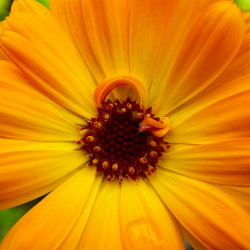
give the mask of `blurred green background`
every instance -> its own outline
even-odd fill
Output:
[[[22,205],[12,208],[0,211],[0,243],[6,234],[15,223],[26,213],[34,206],[40,201],[44,198],[44,196],[42,197],[37,199]]]
[[[0,21],[4,20],[6,16],[10,15],[9,14],[10,8],[13,1],[14,0],[0,0]],[[36,0],[46,6],[48,9],[49,7],[49,0]]]

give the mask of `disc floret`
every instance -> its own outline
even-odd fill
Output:
[[[152,108],[145,109],[139,105],[136,101],[131,101],[129,97],[126,101],[121,102],[117,100],[113,102],[109,100],[102,103],[102,106],[97,108],[98,113],[97,118],[93,118],[87,122],[87,126],[82,128],[80,132],[82,136],[81,143],[77,142],[82,150],[86,151],[90,158],[90,165],[96,166],[97,172],[103,172],[107,180],[110,181],[116,179],[120,182],[129,177],[135,180],[139,176],[146,177],[151,174],[156,170],[156,164],[166,148],[164,150],[164,144],[168,144],[163,139],[163,137],[157,137],[148,131],[139,131],[143,119],[149,117],[157,121],[161,120],[152,114]]]

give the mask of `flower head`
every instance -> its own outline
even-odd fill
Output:
[[[249,165],[250,134],[249,13],[242,13],[232,1],[178,0],[50,0],[50,11],[34,0],[15,0],[10,15],[2,25],[0,41],[1,48],[8,60],[0,60],[0,143],[0,209],[18,205],[48,193],[48,195],[16,224],[2,242],[0,249],[28,249],[34,246],[40,249],[184,249],[183,234],[195,248],[230,249],[250,249],[249,188],[250,184]]]

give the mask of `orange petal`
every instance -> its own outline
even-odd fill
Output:
[[[245,28],[245,33],[250,33],[250,11],[245,12],[242,14],[244,14],[245,24],[246,30]]]
[[[204,1],[196,0],[191,1],[187,0],[171,1],[173,0],[157,0],[157,4],[154,0],[128,0],[129,10],[129,48],[130,70],[131,73],[142,81],[150,90],[150,106],[153,106],[165,86],[166,80],[178,54],[194,22],[203,10],[214,2],[218,2],[218,0],[209,0]]]
[[[30,81],[31,80],[27,78],[24,73],[17,68],[12,62],[6,61],[0,61],[0,74],[1,76],[0,81],[0,85],[7,88],[11,91],[18,93],[20,95],[27,95],[33,99],[47,105],[51,105],[52,109],[56,111],[56,113],[72,123],[78,124],[82,124],[83,123],[83,119],[59,105],[52,100],[47,97],[41,92],[37,89],[33,87]]]
[[[95,202],[100,190],[100,186],[102,181],[102,175],[97,175],[93,184],[90,191],[85,190],[85,192],[84,199],[86,196],[84,207],[82,207],[80,216],[77,219],[74,225],[68,234],[58,247],[60,250],[79,249],[78,246],[81,240],[82,236],[87,224],[90,217],[90,215],[94,206]],[[91,174],[91,180],[92,178],[92,172]],[[86,176],[85,178],[89,178],[89,175],[88,177]],[[95,169],[93,172],[94,172],[95,175]]]
[[[7,60],[7,58],[4,52],[1,48],[0,46],[0,60]],[[2,31],[3,22],[0,22],[0,33],[1,35]]]
[[[94,1],[90,0],[82,1],[60,0],[52,0],[50,3],[52,13],[55,15],[62,24],[66,30],[70,30],[71,35],[88,66],[93,73],[93,74],[99,82],[105,78],[120,74],[129,74],[128,48],[128,23],[129,21],[127,1],[123,0],[118,1],[114,0],[103,0]]]
[[[47,18],[48,16],[49,18],[49,12],[47,12],[45,7],[40,3],[39,2],[35,2],[32,0],[15,0],[11,6],[11,13],[18,12],[23,12],[32,13],[39,16],[44,17],[45,14]]]
[[[170,133],[167,135],[169,136],[168,141],[175,143],[204,144],[226,140],[240,138],[248,138],[250,135],[249,125],[250,123],[250,90],[246,90],[214,103],[202,109],[196,113],[176,124],[172,124]],[[250,82],[245,82],[246,86]],[[185,113],[181,114],[185,116]]]
[[[110,250],[123,250],[119,225],[119,208],[120,190],[119,183],[115,181],[109,183],[105,181],[104,186],[100,190],[100,192],[97,198],[87,224],[83,233],[80,241],[78,245],[78,249],[90,249],[101,250],[105,249]]]
[[[226,141],[201,145],[194,145],[187,148],[180,145],[173,145],[168,152],[166,160],[160,163],[160,166],[164,168],[183,175],[199,180],[207,182],[227,185],[248,186],[250,185],[250,177],[249,164],[250,158],[249,154],[250,150],[250,143],[249,139],[238,139],[236,140]]]
[[[155,94],[157,105],[155,109],[158,115],[163,116],[188,101],[212,83],[214,79],[220,75],[237,53],[241,45],[244,34],[244,24],[243,15],[236,5],[226,1],[221,1],[211,5],[205,10],[196,21],[189,33],[183,46],[167,78],[158,89],[152,89],[153,93],[158,91],[158,98]]]
[[[49,192],[70,176],[76,169],[84,164],[88,159],[81,151],[73,151],[77,148],[75,143],[57,142],[38,142],[4,139],[0,139],[1,146],[0,155],[0,209],[3,209],[22,204],[36,198]]]
[[[77,223],[82,213],[85,212],[87,217],[89,216],[93,203],[93,198],[89,198],[92,196],[96,196],[98,188],[96,188],[100,183],[100,179],[96,181],[99,183],[94,184],[95,180],[95,170],[90,168],[85,168],[70,178],[45,198],[37,205],[33,208],[23,217],[17,223],[9,232],[1,244],[0,249],[28,249],[32,246],[38,246],[39,249],[57,249],[63,242],[66,237],[71,234],[71,231]],[[84,224],[82,224],[82,229],[84,229]],[[91,188],[95,185],[95,188]]]
[[[94,99],[98,106],[100,106],[110,92],[114,89],[118,87],[123,85],[132,87],[134,91],[138,93],[138,98],[143,105],[147,107],[148,94],[147,90],[146,90],[141,82],[134,78],[128,75],[126,76],[122,76],[111,78],[109,78],[101,82],[96,88],[94,94]]]
[[[184,243],[179,224],[176,220],[164,205],[151,186],[139,178],[136,182],[124,181],[121,186],[120,209],[120,223],[122,239],[124,249],[142,249],[146,250],[159,249],[185,249]]]
[[[152,134],[157,137],[162,137],[169,131],[170,127],[170,120],[166,117],[162,117],[159,122],[151,118],[144,118],[142,122],[139,130],[140,132],[143,131],[147,130],[148,131]]]
[[[250,212],[250,198],[249,200],[250,194],[250,186],[246,187],[229,186],[225,185],[215,185],[219,188],[224,192],[231,196],[234,199],[240,204],[247,209],[248,212]]]
[[[250,249],[250,219],[249,214],[238,205],[228,196],[217,188],[212,185],[175,174],[171,172],[158,169],[158,170],[154,176],[150,177],[150,181],[166,205],[174,215],[187,230],[205,246],[212,249]]]
[[[47,9],[34,1],[24,0],[36,6],[42,14],[38,16],[33,11],[29,12],[14,12],[5,22],[4,29],[1,36],[1,47],[11,60],[32,80],[31,83],[48,97],[67,109],[84,117],[89,117],[95,113],[95,105],[92,97],[96,83],[93,79],[91,74],[82,59],[80,55],[55,19]]]
[[[213,81],[209,86],[200,93],[193,98],[188,102],[183,105],[181,109],[178,109],[171,113],[171,122],[174,126],[175,123],[179,123],[183,120],[205,107],[215,102],[245,90],[249,90],[250,82],[250,43],[250,15],[247,11],[246,13],[244,13],[245,20],[245,24],[246,29],[243,41],[239,51],[235,57],[230,63],[226,69],[222,72],[220,76]]]
[[[171,124],[172,128],[173,128],[184,122],[188,119],[193,115],[206,108],[211,105],[245,91],[249,90],[250,80],[250,74],[244,74],[244,72],[240,78],[237,74],[235,75],[236,79],[232,76],[232,79],[227,81],[217,81],[212,84],[207,88],[190,101],[183,105],[181,109],[177,109],[174,113],[168,114],[171,120]]]
[[[190,245],[196,250],[207,250],[209,249],[200,242],[188,231],[183,227],[182,226],[182,231],[184,236],[187,240]]]
[[[0,103],[1,107],[0,112],[1,119],[0,136],[9,138],[30,140],[47,141],[78,141],[80,137],[79,128],[61,116],[51,103],[25,93],[20,92],[2,84],[0,86]],[[6,72],[4,78],[5,78],[8,73],[8,78],[13,82],[18,81],[19,77],[11,74],[11,72]]]

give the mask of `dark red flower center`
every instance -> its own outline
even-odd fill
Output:
[[[102,108],[97,108],[98,112],[97,118],[93,118],[88,123],[86,127],[82,128],[81,133],[84,137],[78,143],[82,150],[86,151],[90,158],[90,165],[96,166],[98,172],[103,172],[108,181],[110,181],[116,178],[121,182],[122,182],[124,178],[130,177],[134,180],[139,176],[146,177],[151,174],[156,170],[156,164],[166,148],[171,146],[163,140],[163,137],[157,137],[146,130],[139,132],[141,124],[144,118],[151,118],[157,121],[161,120],[155,117],[151,112],[152,108],[145,109],[140,107],[140,105],[134,101],[132,102],[129,98],[121,103],[118,99],[114,103],[109,100],[102,103]]]

